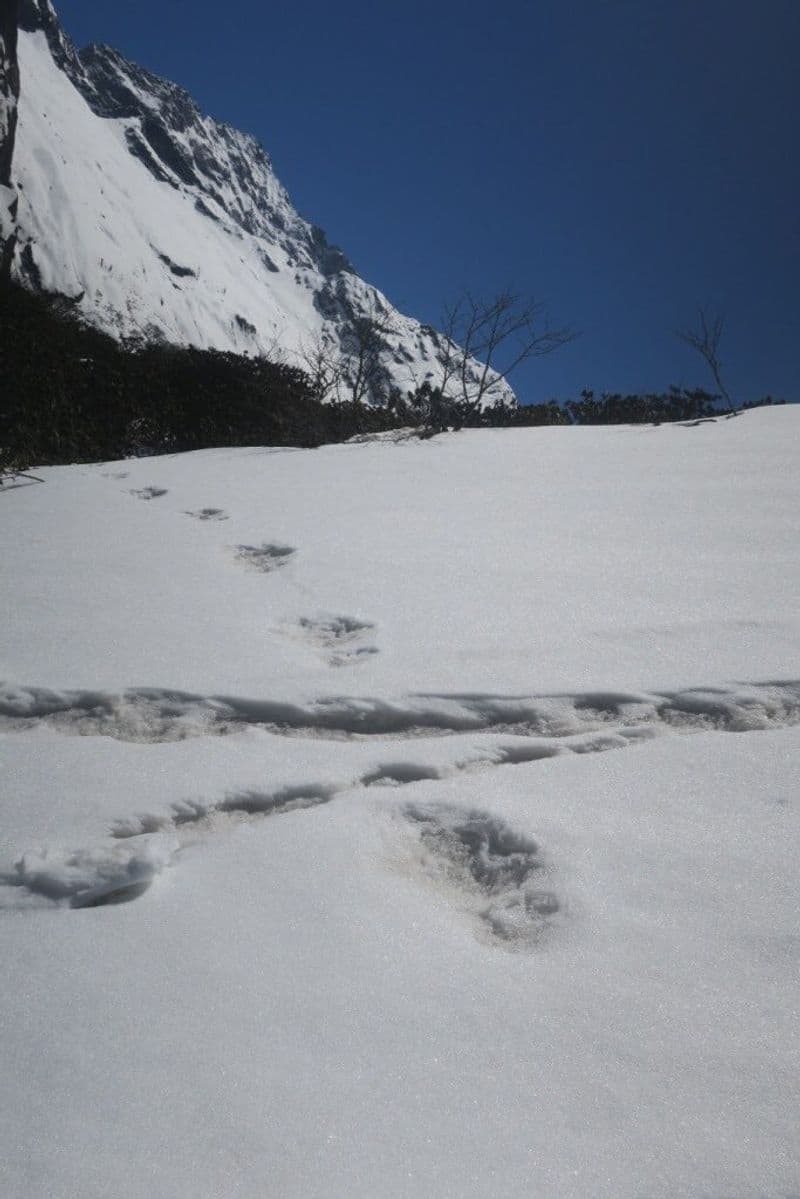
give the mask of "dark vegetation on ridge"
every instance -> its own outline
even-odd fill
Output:
[[[297,367],[225,352],[155,344],[125,344],[80,322],[63,299],[34,294],[12,283],[0,288],[0,469],[19,470],[31,465],[114,459],[131,455],[173,452],[217,446],[266,444],[310,447],[396,426],[396,415],[386,410],[354,405],[324,405],[315,398],[308,377]]]
[[[632,423],[703,419],[719,414],[718,398],[704,391],[673,388],[664,395],[600,395],[584,390],[580,400],[510,408],[499,404],[480,411],[446,398],[428,382],[409,395],[389,394],[382,408],[355,402],[323,403],[309,375],[299,368],[259,357],[161,344],[121,343],[80,321],[66,298],[32,293],[14,283],[0,284],[0,475],[37,465],[108,460],[139,454],[156,454],[219,446],[270,444],[309,447],[345,440],[355,435],[414,425],[428,436],[447,428]]]

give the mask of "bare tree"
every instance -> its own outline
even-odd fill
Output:
[[[309,377],[314,397],[321,402],[342,402],[343,364],[340,355],[324,334],[319,333],[309,343],[301,343],[297,356],[303,369]]]
[[[444,339],[439,387],[444,395],[455,379],[458,397],[469,411],[477,411],[518,366],[529,359],[545,357],[573,340],[578,334],[569,327],[552,328],[547,320],[546,307],[542,302],[527,299],[509,289],[505,289],[489,300],[477,299],[467,290],[452,304],[444,308],[441,322]]]
[[[719,392],[727,403],[729,412],[733,413],[735,409],[730,395],[723,381],[719,349],[724,329],[724,317],[709,313],[702,307],[698,311],[698,324],[696,328],[676,331],[676,336],[692,348],[702,357],[709,369]]]
[[[373,297],[360,312],[350,312],[341,325],[338,339],[324,331],[301,343],[296,356],[302,368],[309,376],[315,396],[324,402],[363,404],[368,401],[378,402],[388,398],[390,378],[382,357],[389,346],[387,340],[396,330],[389,310]]]
[[[382,361],[382,353],[387,347],[387,337],[396,331],[389,311],[373,298],[362,312],[355,315],[344,330],[342,377],[352,403],[358,405],[369,399],[376,401],[384,398],[388,388],[388,373]]]
[[[301,344],[296,356],[303,370],[308,374],[315,396],[323,402],[362,404],[370,400],[377,402],[388,397],[389,375],[383,361],[383,354],[388,347],[387,337],[396,332],[390,312],[373,297],[362,311],[353,313],[341,326],[339,341],[324,331]]]

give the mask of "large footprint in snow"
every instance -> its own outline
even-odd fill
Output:
[[[429,875],[459,890],[466,907],[478,916],[493,937],[509,943],[531,944],[540,938],[548,920],[559,912],[560,902],[547,884],[548,871],[537,844],[533,839],[514,830],[499,818],[486,812],[447,805],[425,805],[411,804],[402,811],[417,833],[422,848],[421,865]]]
[[[268,573],[286,566],[298,551],[294,547],[278,543],[264,543],[260,545],[237,545],[235,549],[236,557],[248,567],[262,573]]]
[[[358,664],[379,652],[371,640],[376,628],[373,623],[344,615],[321,615],[314,617],[302,617],[288,635],[298,637],[319,651],[331,667],[338,667]]]

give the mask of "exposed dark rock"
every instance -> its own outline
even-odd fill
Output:
[[[195,201],[195,209],[213,221],[219,222],[219,218],[207,205],[202,198],[198,197]]]
[[[257,328],[238,313],[234,317],[234,321],[236,325],[242,332],[254,337],[257,333]]]
[[[16,242],[17,197],[12,188],[12,165],[17,123],[17,106],[20,84],[17,57],[17,23],[16,0],[0,4],[0,282],[8,278]]]
[[[159,159],[184,183],[190,186],[200,184],[189,162],[172,137],[166,125],[157,117],[149,115],[141,119],[141,128],[143,137]]]
[[[126,141],[131,154],[141,161],[158,181],[170,183],[175,187],[175,182],[159,162],[141,135],[140,131],[136,127],[131,127],[126,130]]]
[[[310,232],[311,251],[313,260],[321,272],[327,277],[341,273],[355,274],[355,270],[344,253],[338,246],[331,244],[323,230],[312,224]]]
[[[17,59],[17,27],[14,3],[0,5],[0,185],[11,186],[11,171],[17,120],[17,104],[19,96],[19,71]]]
[[[191,268],[181,266],[173,261],[169,256],[159,251],[156,251],[159,259],[167,266],[171,273],[177,277],[197,277],[196,272]]]
[[[260,251],[260,256],[261,260],[270,272],[275,273],[279,273],[280,268],[275,263],[266,250],[262,249]]]
[[[65,71],[74,84],[83,91],[86,86],[85,74],[77,52],[71,40],[63,30],[50,0],[18,0],[19,29],[29,32],[41,31],[45,33],[54,60],[59,67]]]
[[[39,291],[43,290],[43,285],[40,270],[34,258],[31,243],[26,243],[23,247],[20,256],[21,269],[24,277],[29,286],[35,291]]]

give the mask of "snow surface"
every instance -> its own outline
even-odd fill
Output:
[[[0,933],[4,965],[0,1014],[0,1195],[9,1199],[149,1199],[156,1194],[186,1199],[532,1195],[565,1199],[780,1199],[800,1193],[798,790],[800,699],[797,526],[799,413],[786,407],[693,426],[465,432],[424,441],[380,439],[304,452],[250,448],[40,470],[0,494],[3,628],[0,650]]]

